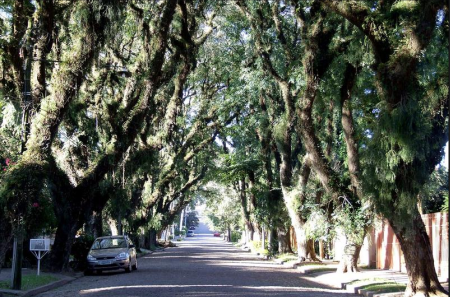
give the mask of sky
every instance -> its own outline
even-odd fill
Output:
[[[448,172],[449,161],[448,157],[449,151],[449,142],[447,142],[445,149],[445,155],[442,161],[441,160],[441,165],[443,165],[447,170]]]

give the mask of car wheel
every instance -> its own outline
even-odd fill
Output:
[[[129,273],[130,271],[131,273],[132,268],[131,259],[130,257],[128,265],[125,269],[125,271]]]
[[[135,259],[135,263],[132,267],[133,270],[137,270],[138,267],[137,258]]]

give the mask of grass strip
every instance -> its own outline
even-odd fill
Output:
[[[26,291],[27,290],[33,289],[50,283],[55,281],[59,279],[58,278],[54,276],[50,275],[39,275],[41,276],[33,275],[23,275],[22,278],[22,290]],[[3,289],[10,289],[10,282],[8,281],[0,281],[0,288]]]
[[[394,283],[390,282],[392,283],[382,283],[370,284],[362,286],[361,289],[366,289],[364,290],[372,291],[378,293],[402,292],[407,288],[405,284]]]

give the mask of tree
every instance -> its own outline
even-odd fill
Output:
[[[231,242],[231,230],[238,229],[242,226],[238,200],[239,195],[231,188],[216,183],[212,183],[206,186],[209,194],[206,198],[207,209],[205,213],[208,219],[207,223],[212,230],[220,231],[225,234],[227,234],[227,240]]]
[[[399,241],[404,254],[409,280],[405,296],[424,295],[444,295],[444,290],[437,279],[432,257],[429,240],[417,207],[417,195],[436,165],[440,162],[444,146],[448,139],[446,119],[448,115],[448,92],[441,86],[448,74],[440,73],[432,79],[435,92],[427,92],[427,85],[420,82],[420,69],[427,66],[421,59],[429,54],[433,55],[433,44],[442,50],[447,48],[448,41],[447,37],[437,37],[440,30],[448,30],[447,5],[442,1],[428,1],[400,2],[384,1],[375,3],[370,1],[327,1],[321,1],[331,10],[342,16],[360,30],[370,42],[374,58],[372,66],[375,76],[375,84],[378,100],[377,105],[373,107],[375,125],[370,126],[372,140],[369,145],[364,179],[368,193],[370,193],[378,211],[389,221]]]
[[[151,121],[152,115],[147,112],[153,103],[153,99],[161,86],[168,83],[174,75],[179,82],[185,80],[193,61],[190,56],[185,56],[185,63],[180,62],[187,44],[194,42],[191,36],[198,28],[189,14],[193,10],[185,10],[185,2],[179,2],[180,15],[172,25],[178,1],[169,1],[158,6],[145,6],[141,8],[131,3],[127,6],[120,5],[112,27],[120,25],[120,20],[126,20],[129,26],[123,29],[135,31],[128,36],[128,31],[117,30],[115,35],[106,35],[108,13],[115,12],[106,7],[84,2],[73,8],[77,12],[72,15],[74,23],[81,26],[73,38],[75,45],[72,52],[63,54],[64,65],[53,75],[54,81],[51,95],[45,98],[44,104],[32,124],[31,136],[27,144],[28,148],[15,170],[8,174],[2,186],[2,197],[15,203],[8,208],[16,212],[8,217],[18,217],[25,212],[31,197],[39,195],[41,180],[49,180],[58,223],[55,243],[50,257],[53,269],[57,270],[66,268],[71,244],[76,231],[80,228],[94,209],[102,209],[109,196],[98,196],[92,191],[117,164],[135,140],[146,120]],[[55,140],[65,114],[74,98],[94,96],[98,89],[117,95],[106,99],[104,109],[107,120],[104,124],[107,131],[105,150],[98,152],[95,159],[84,168],[76,167],[84,173],[77,177],[68,172],[60,169],[52,156],[50,149]],[[116,68],[110,64],[102,71],[90,67],[95,57],[110,63],[108,55],[99,55],[100,49],[106,52],[110,49],[123,66],[134,67],[134,71],[129,79],[113,77],[106,69]],[[77,91],[87,77],[86,72],[97,78],[100,85],[90,93],[89,91],[78,93]],[[151,28],[155,34],[150,34],[150,28],[143,18],[144,10],[163,16]],[[117,37],[124,45],[120,51],[116,51],[115,43],[108,43]],[[19,190],[23,194],[22,199],[13,198],[12,189]],[[104,17],[97,22],[88,20],[98,13]],[[178,73],[174,70],[185,65],[185,70]],[[25,178],[30,172],[35,179]],[[175,50],[170,52],[168,46],[173,46]],[[92,30],[97,33],[96,37],[91,34]],[[85,38],[94,38],[83,43]],[[174,58],[166,61],[167,56]],[[110,47],[103,48],[104,43]],[[136,38],[136,34],[140,34],[140,38]],[[82,18],[81,23],[76,17]]]
[[[440,212],[445,204],[446,198],[448,204],[448,171],[442,166],[440,166],[434,170],[429,179],[419,194],[421,207],[423,213],[429,213]]]

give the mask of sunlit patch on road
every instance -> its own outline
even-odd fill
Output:
[[[95,293],[109,291],[117,290],[138,289],[147,289],[154,288],[152,289],[175,288],[191,288],[200,287],[204,288],[213,287],[234,287],[231,285],[174,285],[170,284],[172,285],[144,285],[122,286],[117,286],[98,288],[80,291],[81,294]]]

